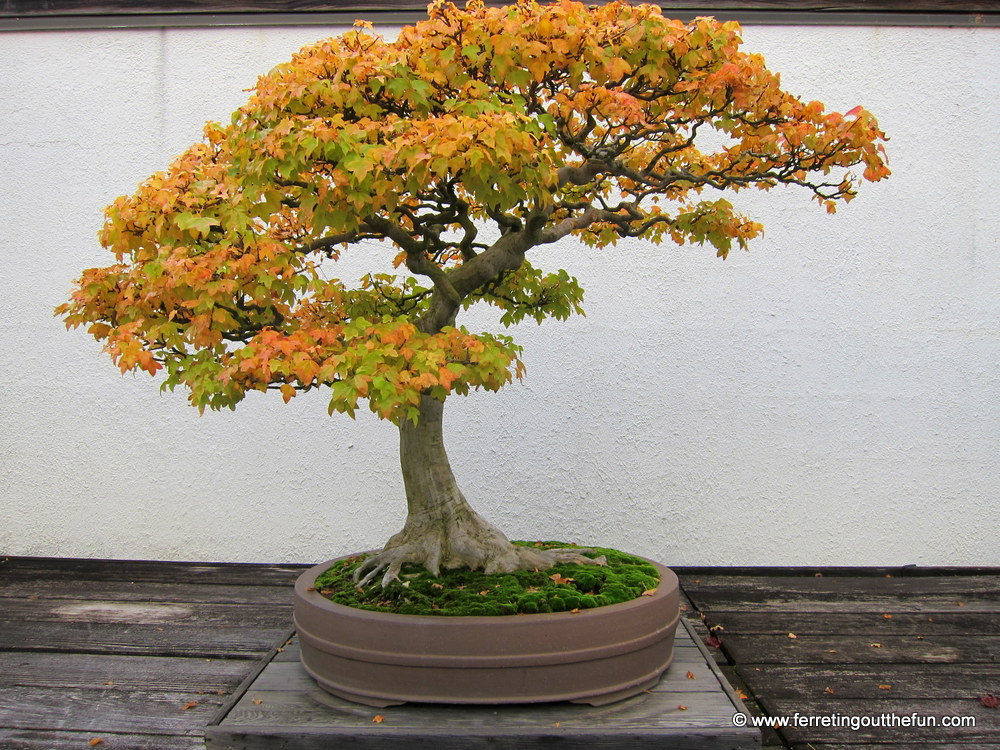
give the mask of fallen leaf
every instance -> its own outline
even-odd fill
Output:
[[[182,706],[181,710],[188,710],[193,708],[197,706],[199,702],[195,701],[190,701],[188,702]]]
[[[883,690],[890,690],[892,689],[892,685],[884,684],[880,684],[879,686],[878,684],[878,689]]]
[[[557,728],[561,727],[561,722],[555,722],[553,726]]]
[[[657,589],[653,587],[653,589],[646,590],[642,592],[641,596],[645,596],[649,597],[653,596],[657,593]],[[568,579],[571,580],[573,579]]]
[[[888,620],[893,619],[893,615],[889,614],[884,614],[882,618]]]
[[[720,625],[715,625],[708,628],[712,632],[716,632],[723,631],[725,630],[724,626]]]
[[[431,588],[440,590],[444,588],[445,587],[441,584],[437,583],[431,583]]]
[[[558,585],[565,584],[576,580],[570,577],[563,577],[560,573],[556,573],[548,577]]]
[[[873,648],[882,648],[882,644],[880,643],[872,643],[869,645]]]
[[[688,709],[686,706],[682,705],[678,705],[678,709],[682,711],[687,711]]]
[[[839,652],[835,649],[830,649],[825,652],[829,654],[835,654]]]
[[[104,744],[104,740],[101,738],[92,738],[88,743],[89,746],[97,746],[103,744]]]
[[[958,601],[957,603],[956,601],[956,606],[963,607],[967,605],[963,602]]]
[[[384,719],[383,715],[378,714],[372,717],[372,723],[383,723]]]
[[[787,636],[790,639],[796,639],[799,637],[794,633],[789,632]]]
[[[823,577],[823,574],[819,572],[818,572],[814,574],[814,577],[821,578],[819,577]]]
[[[261,699],[253,699],[252,702],[255,705],[261,705],[265,702]]]
[[[695,680],[696,676],[692,671],[688,671],[686,674],[686,678],[690,680]]]
[[[482,596],[488,595],[490,592],[490,590],[483,590],[478,592],[479,595]]]
[[[985,707],[995,709],[1000,707],[1000,698],[992,694],[985,694],[980,697],[980,703]]]
[[[830,687],[826,687],[824,690],[825,695],[826,694],[835,694],[835,690],[834,689]]]
[[[576,614],[580,613],[581,610],[579,608],[575,608],[569,611],[572,614]]]
[[[705,639],[705,644],[713,648],[721,648],[722,644],[721,639],[714,635],[710,635],[709,637]]]
[[[748,700],[748,696],[747,695],[743,690],[737,688],[736,693],[740,700]]]

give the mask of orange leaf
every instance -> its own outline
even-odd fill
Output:
[[[696,676],[692,671],[688,671],[686,674],[686,678],[690,680],[695,680]]]
[[[371,721],[374,723],[383,723],[384,719],[383,715],[378,714],[373,717]]]
[[[197,701],[189,701],[189,702],[183,705],[181,709],[182,710],[188,710],[194,708],[199,705]]]
[[[565,584],[576,580],[570,577],[563,577],[561,574],[557,573],[548,577],[558,585]]]

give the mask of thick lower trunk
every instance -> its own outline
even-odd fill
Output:
[[[459,489],[446,454],[443,437],[443,402],[423,395],[417,424],[407,421],[400,426],[400,460],[406,495],[408,512],[404,528],[387,542],[382,552],[368,558],[355,575],[363,586],[384,570],[382,585],[397,579],[401,565],[407,563],[421,564],[435,575],[443,568],[469,567],[489,573],[538,568],[545,569],[560,561],[596,562],[580,554],[583,550],[542,550],[512,545],[503,533],[474,511]]]

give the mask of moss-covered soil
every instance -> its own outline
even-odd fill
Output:
[[[384,589],[376,584],[360,590],[352,580],[352,573],[366,556],[361,555],[341,560],[316,579],[315,587],[320,593],[336,603],[357,608],[401,614],[458,616],[531,614],[579,610],[630,601],[659,586],[659,574],[655,567],[643,559],[608,548],[588,548],[590,557],[606,556],[608,565],[560,564],[548,570],[493,574],[465,569],[445,570],[436,578],[420,565],[403,566],[399,582],[394,582]],[[577,545],[554,542],[513,542],[545,548],[572,547]]]

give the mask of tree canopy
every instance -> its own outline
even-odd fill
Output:
[[[739,25],[703,18],[687,23],[665,19],[655,6],[615,2],[596,8],[565,0],[488,8],[474,0],[463,9],[442,1],[431,4],[428,17],[387,42],[362,21],[350,32],[309,46],[259,79],[250,100],[225,124],[206,124],[203,139],[108,208],[100,242],[117,257],[114,265],[85,271],[68,302],[57,309],[69,326],[87,325],[123,371],[165,372],[164,387],[186,386],[199,409],[233,407],[250,391],[278,389],[287,401],[300,391],[329,386],[331,411],[353,413],[363,399],[378,416],[398,422],[418,419],[422,394],[438,399],[475,388],[498,389],[522,372],[518,346],[508,336],[470,332],[455,324],[458,312],[479,301],[498,307],[501,323],[564,317],[581,310],[582,288],[564,269],[545,273],[530,262],[530,249],[572,236],[593,247],[608,248],[624,237],[712,245],[721,258],[760,234],[762,226],[737,212],[721,191],[800,185],[829,211],[854,197],[859,181],[885,178],[884,137],[871,113],[858,106],[843,115],[786,93],[760,56],[742,51]],[[360,279],[343,280],[334,275],[341,253],[389,253]]]

